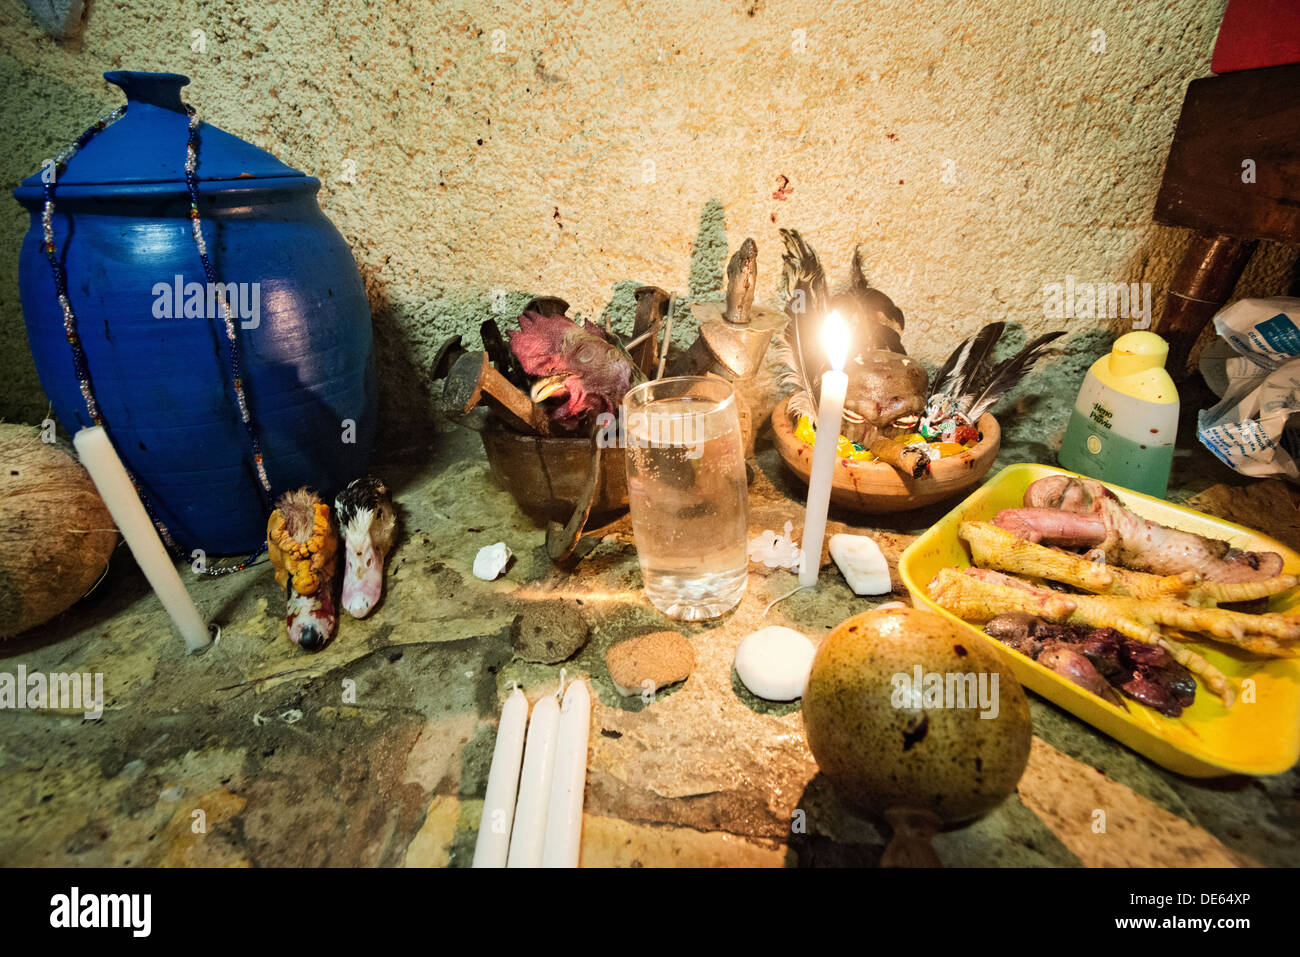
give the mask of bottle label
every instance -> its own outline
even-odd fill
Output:
[[[1173,459],[1173,446],[1147,444],[1136,442],[1114,431],[1111,426],[1112,417],[1108,414],[1097,417],[1095,409],[1086,416],[1077,407],[1072,413],[1059,456],[1060,464],[1067,469],[1144,493],[1163,497],[1166,491]]]
[[[1098,426],[1107,430],[1111,429],[1111,424],[1113,417],[1113,411],[1100,402],[1094,402],[1089,413],[1089,419]]]

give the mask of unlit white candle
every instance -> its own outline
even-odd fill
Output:
[[[143,506],[112,443],[101,426],[81,429],[74,437],[73,442],[82,463],[89,473],[107,508],[138,564],[185,643],[187,653],[205,646],[211,641],[209,631],[183,584],[175,566]]]
[[[826,318],[823,330],[823,339],[832,368],[823,374],[818,402],[818,413],[802,542],[802,557],[798,579],[801,587],[815,585],[818,578],[834,469],[836,463],[841,421],[848,379],[843,370],[848,345],[847,330],[837,312],[833,311]]]
[[[517,686],[502,708],[475,849],[472,866],[478,868],[500,868],[506,866],[522,761],[528,712],[528,702],[522,690]]]
[[[555,752],[560,709],[554,697],[548,694],[534,704],[528,727],[519,792],[507,861],[508,868],[541,866],[548,809],[552,786]]]
[[[591,705],[589,691],[583,681],[573,681],[565,693],[560,718],[554,773],[544,846],[543,867],[578,867],[586,782]]]

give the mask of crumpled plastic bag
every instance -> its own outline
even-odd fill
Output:
[[[1300,482],[1300,298],[1277,297],[1239,300],[1217,313],[1213,321],[1220,339],[1204,350],[1199,365],[1207,383],[1221,398],[1217,405],[1198,414],[1198,436],[1203,445],[1234,470],[1251,477],[1280,476]]]

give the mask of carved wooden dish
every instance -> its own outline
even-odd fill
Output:
[[[933,461],[927,474],[917,479],[905,477],[896,469],[883,463],[837,459],[833,475],[831,497],[834,503],[864,513],[892,513],[922,507],[964,492],[980,482],[991,469],[1000,447],[1000,428],[993,415],[986,413],[977,424],[982,437],[974,447],[959,454]],[[811,470],[812,447],[796,437],[787,409],[788,399],[783,399],[772,412],[772,423],[777,448],[784,462],[806,484]]]

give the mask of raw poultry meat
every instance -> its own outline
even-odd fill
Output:
[[[940,570],[926,587],[930,599],[961,619],[987,621],[1007,612],[1020,612],[1051,622],[1094,628],[1114,628],[1130,638],[1164,648],[1174,660],[1202,679],[1210,690],[1221,697],[1226,707],[1231,707],[1236,695],[1235,688],[1223,672],[1186,644],[1168,638],[1159,631],[1157,618],[1181,622],[1189,609],[1197,619],[1190,625],[1208,624],[1224,632],[1214,621],[1202,622],[1199,614],[1208,611],[1217,616],[1224,613],[1217,609],[1194,609],[1176,602],[1154,602],[1124,597],[1069,594],[1037,586],[1021,579],[988,569],[947,567]],[[1278,631],[1300,625],[1277,615],[1269,626]]]
[[[1092,557],[1103,558],[1107,563],[1159,575],[1175,575],[1190,571],[1206,581],[1229,583],[1250,582],[1274,577],[1282,573],[1283,559],[1274,552],[1248,552],[1231,547],[1229,543],[1157,524],[1132,513],[1108,488],[1092,480],[1055,474],[1033,482],[1024,494],[1024,508],[1001,510],[993,522],[1031,542],[1091,549]]]
[[[987,633],[1078,685],[1107,700],[1118,703],[1115,689],[1166,716],[1176,717],[1194,701],[1196,681],[1189,671],[1175,661],[1163,647],[1136,641],[1111,628],[1097,628],[1047,622],[1026,614],[1012,613],[993,617],[986,626]]]
[[[1162,576],[1092,561],[1085,556],[1063,548],[1046,546],[1027,541],[1012,531],[989,522],[963,521],[959,527],[959,536],[969,546],[974,565],[1057,583],[1087,592],[1156,600],[1177,600],[1196,607],[1209,608],[1232,604],[1237,612],[1267,613],[1268,599],[1300,584],[1300,576],[1285,574],[1257,581],[1238,583],[1206,582],[1193,572]]]
[[[1097,514],[1080,514],[1053,508],[1019,508],[1001,510],[995,518],[995,524],[1013,533],[1020,538],[1033,543],[1043,543],[1063,547],[1093,547],[1101,544],[1105,539],[1106,532],[1104,520]]]
[[[1037,660],[1047,668],[1098,696],[1115,704],[1120,704],[1118,697],[1107,681],[1096,669],[1089,659],[1066,643],[1057,641],[1047,642],[1041,649]]]

